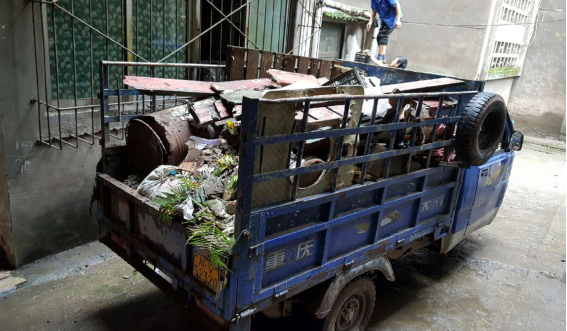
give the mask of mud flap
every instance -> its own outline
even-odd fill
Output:
[[[385,254],[342,273],[337,274],[336,278],[332,281],[327,289],[315,314],[316,317],[322,319],[326,317],[329,312],[330,312],[337,297],[343,288],[353,279],[369,271],[378,270],[383,273],[387,280],[392,281],[396,280],[390,263]]]

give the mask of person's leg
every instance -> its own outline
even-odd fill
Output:
[[[386,56],[386,51],[388,43],[389,35],[393,32],[395,28],[391,28],[385,23],[381,21],[380,23],[380,27],[378,37],[379,52],[378,53],[378,60],[381,61],[385,62]]]

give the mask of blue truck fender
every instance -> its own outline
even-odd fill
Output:
[[[389,260],[384,253],[383,254],[374,259],[352,268],[347,271],[337,274],[335,278],[328,287],[315,314],[316,317],[322,319],[326,317],[329,312],[330,312],[337,297],[343,288],[353,279],[370,271],[377,270],[381,271],[388,281],[395,281],[394,273]]]

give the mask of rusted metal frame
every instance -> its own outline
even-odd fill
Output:
[[[423,103],[423,98],[419,98],[418,105],[416,111],[416,120],[420,119]],[[410,141],[410,147],[413,147],[415,144],[416,135],[418,128],[419,127],[415,127],[412,129],[412,133]],[[406,163],[406,173],[409,173],[410,171],[412,154],[410,154]]]
[[[345,105],[343,117],[343,121],[341,127],[341,129],[345,129],[347,125],[351,99],[347,98],[345,101]],[[339,139],[339,143],[337,149],[337,161],[340,161],[342,157],[342,151],[345,137],[343,134]],[[335,167],[334,172],[333,181],[331,191],[335,192],[337,188],[338,177],[339,173],[339,168],[341,167]]]
[[[91,25],[82,20],[67,10],[56,3],[56,2],[40,0],[31,0],[35,2],[52,5],[70,16],[75,20],[80,23],[86,26],[100,35],[106,39],[108,45],[108,40],[120,47],[126,51],[139,58],[146,62],[150,62],[149,61],[137,54],[127,48],[110,37],[106,34],[95,28]],[[107,18],[108,21],[108,15]]]
[[[218,9],[210,0],[206,0],[211,6],[212,7],[220,13],[223,17],[225,19],[242,35],[257,49],[259,49],[246,35],[246,34],[239,29],[222,11],[223,10]],[[221,41],[222,43],[222,39],[221,37]]]
[[[379,99],[374,99],[373,109],[372,112],[370,126],[376,125],[375,124],[376,116]],[[373,137],[373,133],[368,133],[367,135],[367,139],[365,147],[364,156],[368,155],[370,151],[371,143]],[[364,184],[368,164],[369,163],[365,162],[362,167],[361,174],[361,184]]]
[[[442,95],[439,100],[439,103],[435,113],[435,118],[438,118],[440,113],[443,106],[444,97]],[[431,143],[435,142],[436,138],[436,133],[438,126],[436,123],[433,127],[432,135],[430,140],[430,144]],[[432,155],[432,150],[429,150],[426,162],[426,168],[429,168],[430,164],[430,160]]]
[[[301,133],[305,132],[307,128],[308,119],[309,117],[310,101],[306,101],[304,105],[303,115],[300,129]],[[296,156],[296,168],[302,167],[301,165],[305,144],[305,140],[300,140],[298,148],[298,152]],[[294,175],[293,185],[291,199],[292,201],[296,199],[298,188],[299,179],[299,175]]]
[[[398,123],[400,116],[400,114],[402,110],[403,98],[400,98],[397,105],[396,113],[394,118],[393,123]],[[390,133],[390,140],[388,149],[389,151],[393,150],[396,136],[397,136],[397,130],[391,130]],[[391,162],[391,158],[388,158],[384,169],[384,178],[388,178]]]
[[[164,61],[168,58],[172,56],[190,44],[194,41],[200,38],[200,37],[208,32],[228,18],[240,10],[245,7],[250,3],[256,0],[248,0],[246,3],[230,13],[224,18],[212,25],[204,31],[197,36],[192,39],[162,59],[157,62],[160,63]]]
[[[46,109],[47,118],[48,138],[47,142],[43,140],[42,132],[41,127],[41,104],[39,101],[41,96],[40,95],[39,70],[39,62],[37,54],[38,53],[37,46],[36,30],[35,17],[35,7],[32,1],[32,20],[34,47],[35,66],[36,74],[36,81],[38,104],[38,119],[39,137],[38,142],[46,145],[52,148],[58,149],[62,149],[61,140],[58,147],[52,144],[52,141],[50,128],[49,111],[47,107]],[[40,3],[40,15],[42,15],[43,11]],[[43,23],[42,26],[42,41],[44,40],[43,31]],[[43,57],[45,57],[45,51],[44,49]],[[41,45],[44,45],[43,41]],[[44,66],[46,61],[44,60]]]

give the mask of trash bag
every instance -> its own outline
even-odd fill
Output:
[[[157,168],[148,175],[140,184],[137,189],[137,192],[143,196],[153,199],[161,197],[165,197],[165,193],[171,193],[174,188],[180,185],[180,178],[184,177],[183,175],[178,173],[178,166],[162,165]]]

